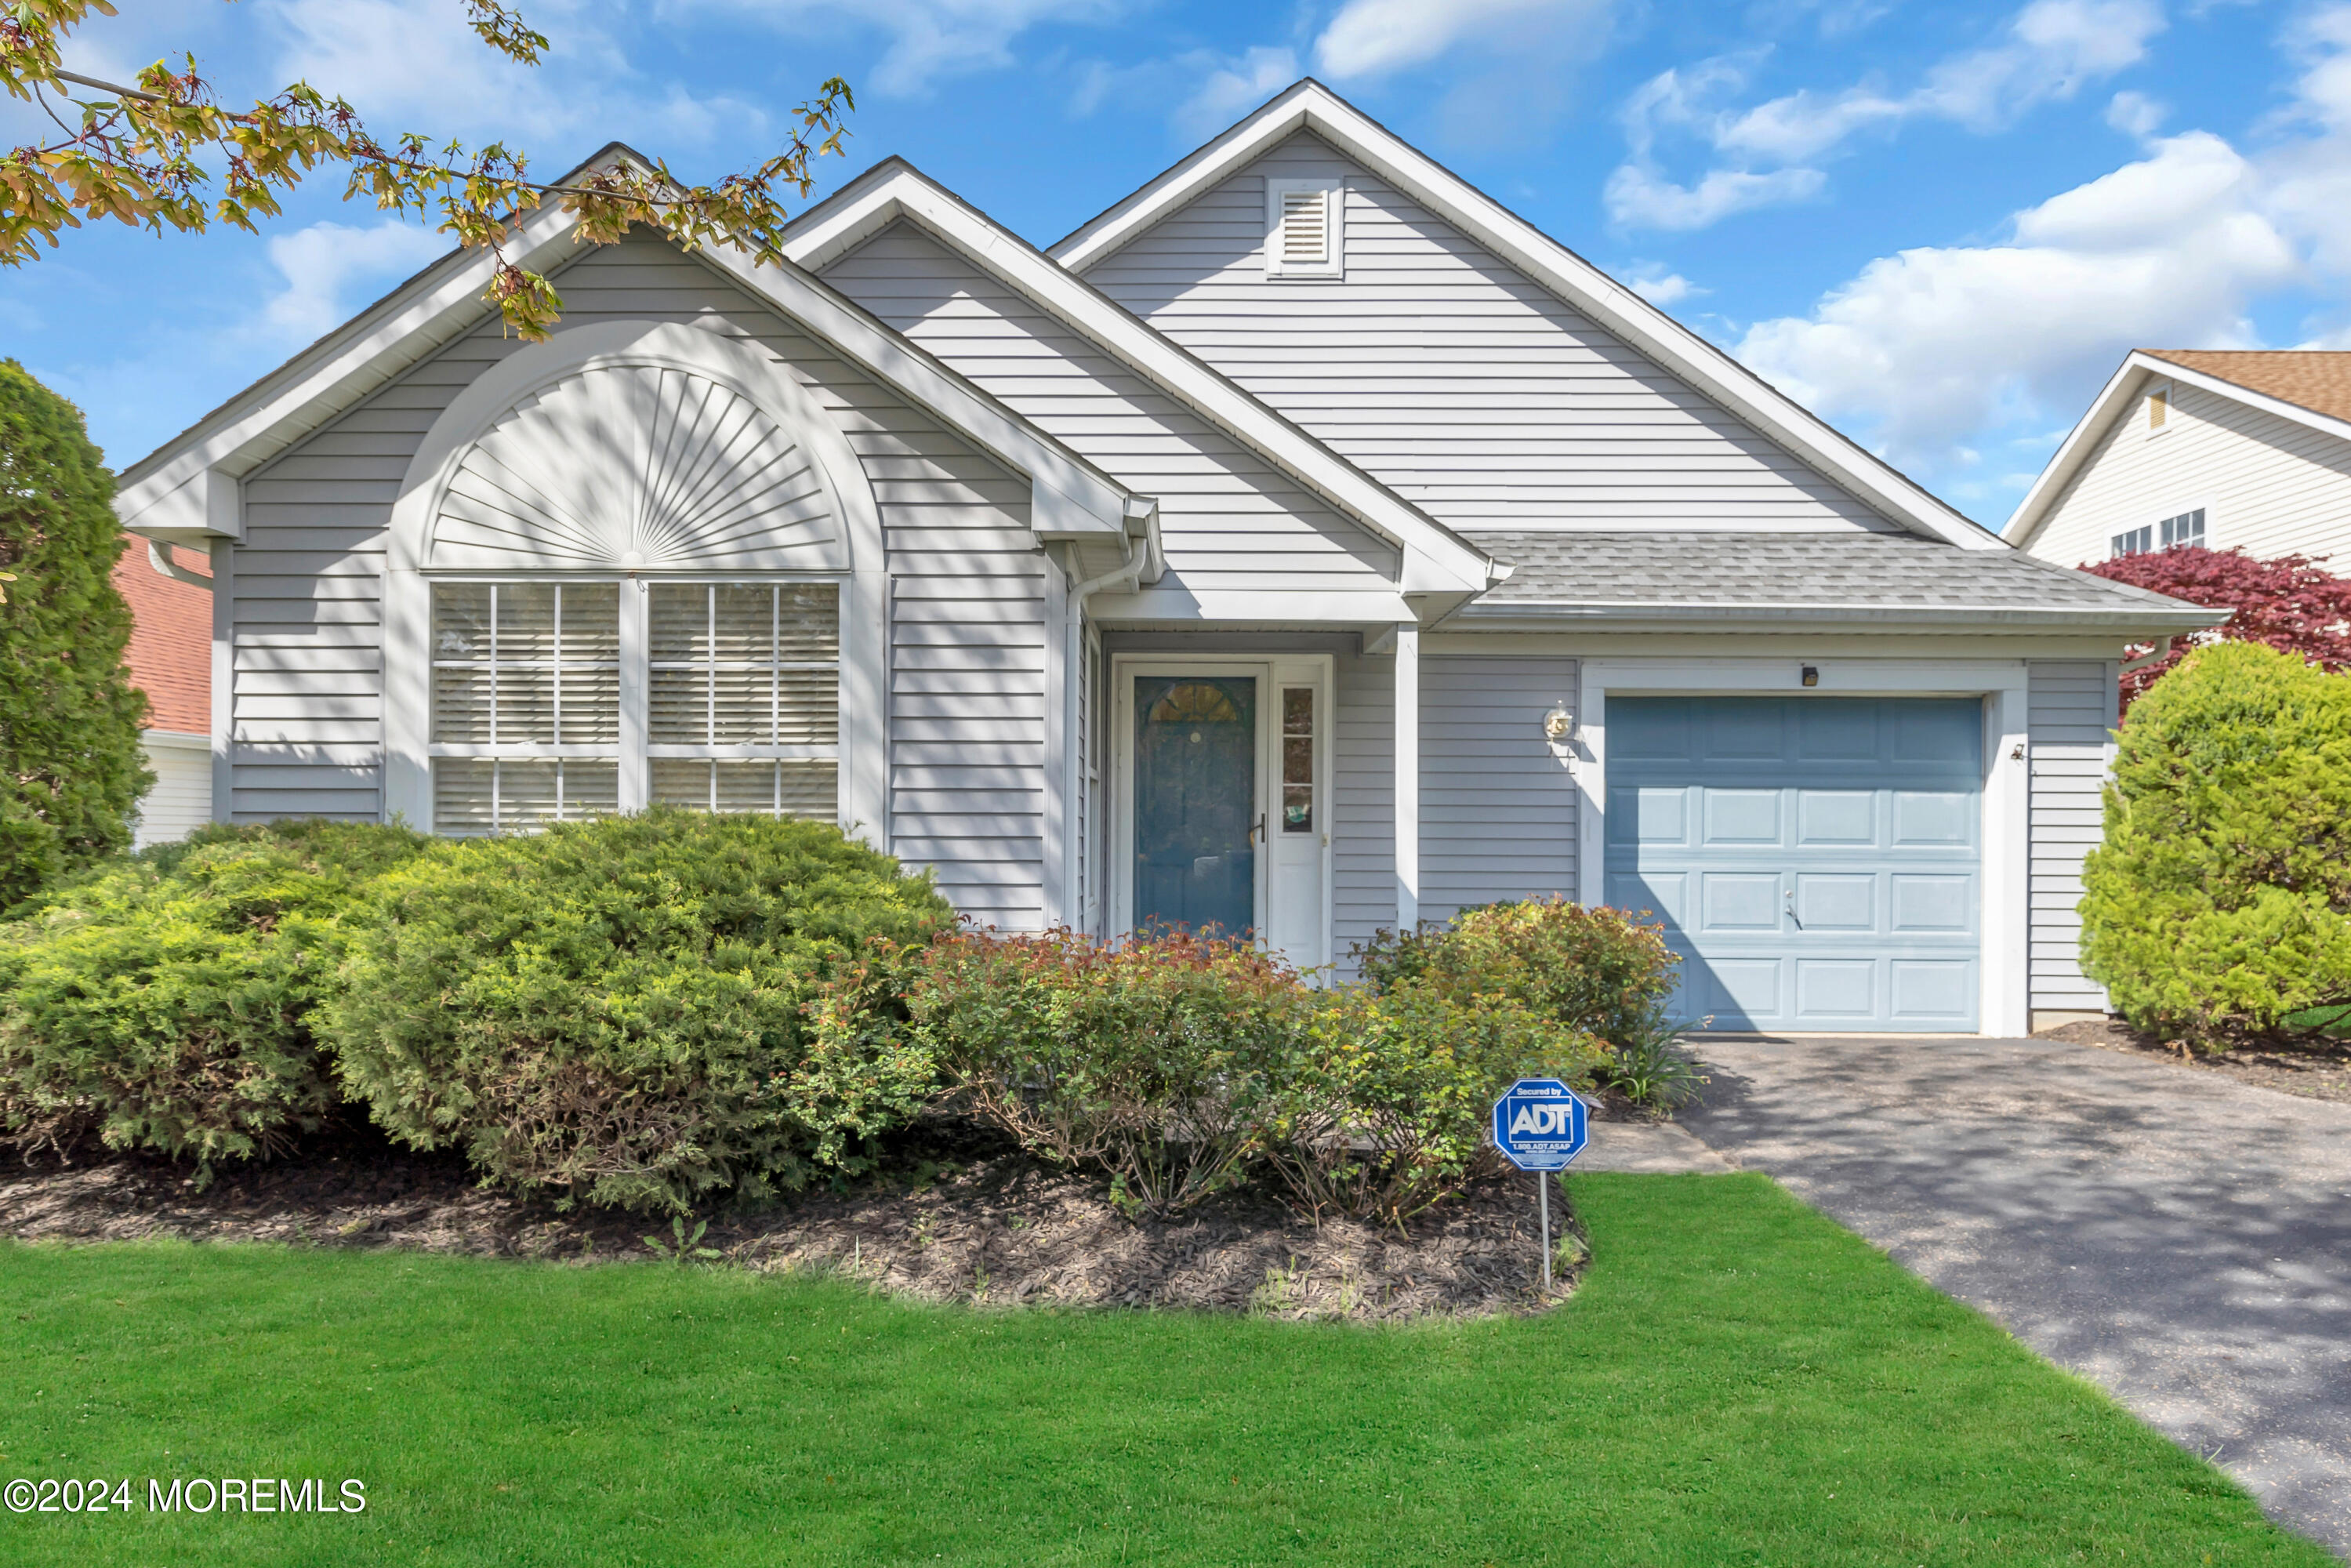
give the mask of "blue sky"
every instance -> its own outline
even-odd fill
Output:
[[[2126,348],[2351,346],[2351,5],[2081,0],[1965,5],[1911,0],[1780,0],[1683,7],[1624,0],[1322,0],[1288,5],[1055,0],[518,0],[556,52],[535,72],[494,57],[465,29],[459,0],[129,0],[78,36],[68,64],[114,77],[167,52],[191,51],[225,90],[254,97],[298,77],[353,100],[376,127],[519,144],[549,175],[617,137],[705,177],[747,163],[774,142],[782,111],[836,72],[859,92],[850,157],[829,162],[827,184],[900,153],[1033,241],[1049,244],[1302,73],[1318,75],[1416,143],[1667,308],[1977,517],[1998,524]],[[0,350],[78,401],[112,462],[131,462],[438,253],[438,238],[392,225],[322,183],[263,235],[158,238],[113,227],[81,230],[32,266],[0,275]],[[0,143],[37,135],[29,110],[0,101]]]

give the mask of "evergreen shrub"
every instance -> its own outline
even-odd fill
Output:
[[[0,361],[0,570],[16,580],[0,584],[0,909],[6,912],[49,880],[127,847],[136,800],[152,784],[141,744],[147,701],[131,684],[123,662],[132,618],[110,575],[124,540],[111,507],[114,482],[74,405],[41,385],[13,361]]]
[[[823,823],[656,809],[643,814],[555,826],[528,836],[438,843],[375,883],[327,1026],[344,1086],[390,1134],[415,1148],[460,1147],[486,1179],[572,1201],[682,1213],[720,1191],[751,1199],[806,1182],[812,1160],[856,1169],[865,1137],[908,1116],[932,1092],[929,1067],[889,1026],[895,945],[921,945],[953,918],[930,883]]]
[[[259,827],[206,826],[183,841],[117,859],[54,885],[24,906],[27,917],[0,930],[0,1125],[22,1147],[67,1149],[93,1131],[108,1145],[213,1161],[269,1154],[325,1120],[340,1099],[313,1031],[317,1005],[333,988],[348,912],[370,878],[418,854],[424,840],[400,828],[309,821]]]
[[[2213,1049],[2240,1037],[2286,1033],[2288,1018],[2351,1006],[2351,674],[2328,674],[2291,655],[2251,643],[2225,643],[2199,649],[2136,702],[2120,731],[2114,780],[2105,792],[2104,841],[2084,865],[2082,964],[2132,1024]]]

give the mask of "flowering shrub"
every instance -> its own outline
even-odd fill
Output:
[[[1304,1030],[1280,1070],[1261,1132],[1261,1146],[1272,1166],[1306,1207],[1398,1223],[1447,1197],[1500,1159],[1486,1138],[1493,1100],[1521,1076],[1549,1076],[1586,1087],[1609,1059],[1606,1046],[1586,1032],[1553,1021],[1507,998],[1454,998],[1424,986],[1405,984],[1383,996],[1360,988],[1330,994],[1308,1015]]]
[[[1407,935],[1383,930],[1353,951],[1364,976],[1385,993],[1406,985],[1424,986],[1451,998],[1506,998],[1557,1022],[1621,1044],[1640,1030],[1672,992],[1676,957],[1665,946],[1660,926],[1642,924],[1622,910],[1582,905],[1556,897],[1468,908],[1448,925],[1426,924]]]
[[[2241,549],[2213,550],[2195,546],[2182,546],[2095,562],[2081,568],[2089,573],[2231,613],[2224,626],[2184,639],[2163,659],[2121,677],[2124,710],[2198,646],[2221,641],[2261,643],[2328,670],[2351,669],[2351,580],[2329,573],[2314,559],[2294,554],[2265,560],[2249,557]]]
[[[1032,1152],[1065,1163],[1095,1162],[1112,1173],[1115,1194],[1154,1212],[1170,1212],[1241,1179],[1270,1095],[1314,998],[1289,967],[1242,941],[1173,933],[1107,946],[1065,931],[1033,936],[964,931],[940,940],[925,954],[906,999],[917,1033],[935,1055],[947,1081],[979,1115],[1002,1126]]]

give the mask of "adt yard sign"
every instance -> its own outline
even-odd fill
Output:
[[[1493,1141],[1507,1159],[1523,1170],[1548,1172],[1563,1169],[1587,1145],[1588,1106],[1562,1082],[1551,1079],[1520,1080],[1496,1102],[1493,1108]]]

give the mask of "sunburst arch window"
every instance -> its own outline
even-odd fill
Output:
[[[717,332],[674,324],[611,323],[569,330],[509,358],[454,401],[417,454],[395,510],[386,579],[386,812],[445,833],[498,832],[657,802],[878,825],[883,605],[879,517],[861,466],[833,422],[781,364]]]

